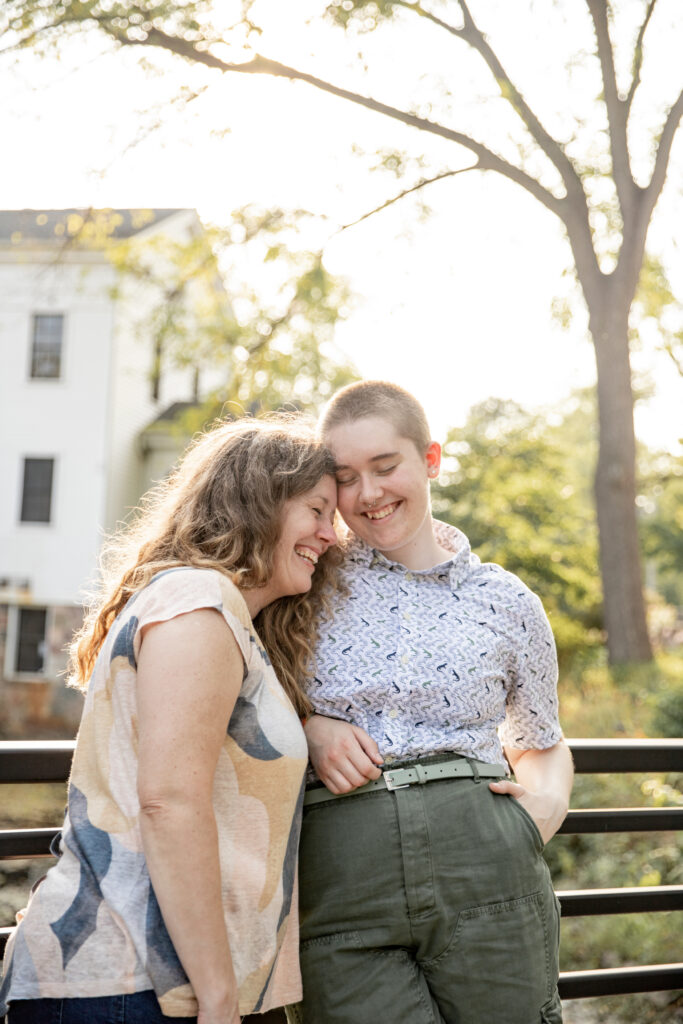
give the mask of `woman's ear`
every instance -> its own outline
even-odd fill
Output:
[[[441,459],[441,447],[438,442],[432,441],[429,446],[426,453],[427,471],[430,478],[436,478],[439,474]]]

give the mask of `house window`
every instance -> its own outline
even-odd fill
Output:
[[[21,522],[39,522],[46,523],[50,522],[54,458],[25,458],[24,463],[24,469],[21,510]]]
[[[33,318],[33,333],[31,357],[31,378],[59,378],[61,369],[61,359],[64,317],[60,314],[36,314]]]
[[[14,672],[19,673],[43,673],[45,665],[47,608],[19,608],[14,664]]]

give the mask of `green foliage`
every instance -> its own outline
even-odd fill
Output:
[[[494,561],[516,574],[541,597],[551,621],[561,657],[600,640],[601,608],[595,523],[585,480],[586,446],[579,451],[572,446],[572,412],[557,426],[548,426],[540,416],[526,412],[516,404],[492,399],[473,408],[464,427],[450,432],[445,446],[444,483],[434,491],[435,513],[463,529],[482,561]]]
[[[2,27],[19,46],[32,46],[57,42],[64,31],[79,30],[90,26],[100,28],[119,42],[139,43],[147,39],[155,29],[166,30],[187,41],[214,40],[216,34],[212,31],[209,18],[212,8],[211,0],[184,0],[180,3],[169,0],[55,0],[5,0],[2,15]]]
[[[594,393],[578,391],[548,420],[513,403],[491,399],[473,408],[464,427],[451,431],[444,447],[443,483],[434,490],[435,514],[463,529],[482,560],[495,561],[521,577],[542,599],[553,627],[561,658],[595,646],[601,639],[601,597],[592,483],[597,448]],[[650,627],[657,644],[668,644],[676,628],[676,607],[683,604],[683,458],[653,451],[640,449],[639,522],[648,583]]]
[[[372,31],[383,21],[391,19],[395,15],[397,6],[394,0],[333,0],[326,6],[326,14],[333,23],[343,28],[347,28],[352,25],[362,31]]]
[[[184,366],[223,372],[223,383],[214,389],[201,409],[192,413],[185,426],[192,430],[222,412],[237,414],[288,407],[314,412],[339,387],[357,378],[354,369],[334,347],[333,336],[336,323],[346,314],[350,300],[346,283],[328,272],[319,253],[312,252],[300,242],[303,214],[247,207],[234,213],[228,229],[209,228],[187,242],[179,242],[161,235],[145,240],[109,241],[108,253],[129,288],[145,289],[148,300],[136,325],[140,337],[154,342],[156,357],[155,373],[161,373],[165,365]]]
[[[683,374],[683,305],[676,297],[662,262],[651,254],[646,253],[632,310],[630,322],[630,337],[633,344],[642,345],[649,341],[652,346],[665,352],[669,355],[679,374]]]
[[[678,689],[683,672],[683,650],[674,650],[658,656],[656,663],[609,670],[604,650],[583,651],[561,672],[559,692],[562,724],[567,737],[633,737],[671,735],[659,729],[659,710]],[[544,851],[557,890],[660,885],[680,885],[683,880],[683,834],[625,833],[605,835],[557,835]],[[561,936],[561,969],[566,970],[592,969],[671,961],[672,914],[659,913],[564,919]],[[577,776],[571,801],[572,808],[656,806],[679,806],[683,803],[682,778],[675,774],[619,774]],[[671,1020],[665,1001],[661,1006],[646,996],[596,1000],[595,1019],[613,1022],[662,1022]]]
[[[665,693],[657,700],[652,720],[654,732],[661,737],[677,738],[683,737],[683,682],[679,682],[678,686]]]
[[[641,481],[640,492],[637,500],[641,514],[639,522],[643,552],[655,571],[654,586],[670,605],[683,606],[683,457],[665,453],[654,453],[646,451],[641,453]]]

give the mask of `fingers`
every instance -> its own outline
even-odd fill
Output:
[[[332,768],[322,780],[331,793],[337,794],[348,793],[364,784],[369,780],[348,765],[341,769]]]
[[[315,714],[306,724],[305,730],[311,761],[319,778],[335,794],[348,792],[380,776],[380,771],[376,764],[382,762],[377,745],[363,729],[342,721]]]
[[[510,795],[518,799],[528,792],[523,786],[508,779],[502,779],[497,781],[489,783],[489,789],[495,793]]]
[[[384,762],[376,741],[362,728],[355,726],[352,728],[359,744],[367,756],[372,760],[375,765],[382,765]],[[378,777],[378,773],[372,777]]]
[[[344,793],[363,785],[370,780],[380,777],[381,771],[373,762],[363,748],[355,735],[350,737],[347,735],[340,740],[338,744],[328,749],[325,757],[319,760],[318,775],[333,793]]]

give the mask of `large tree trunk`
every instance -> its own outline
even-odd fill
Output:
[[[628,306],[622,310],[613,290],[611,294],[604,294],[600,311],[592,311],[590,325],[596,352],[599,424],[599,452],[595,480],[595,489],[609,659],[612,664],[652,660],[652,652],[646,624],[636,513],[635,440],[633,417],[633,399],[628,338]]]

